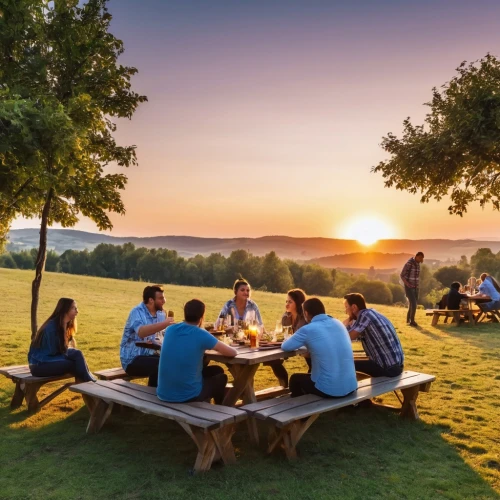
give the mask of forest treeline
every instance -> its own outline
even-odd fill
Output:
[[[343,297],[346,293],[355,292],[363,293],[368,302],[379,304],[403,304],[405,300],[403,287],[399,283],[398,272],[391,275],[388,283],[380,280],[375,271],[368,276],[350,274],[337,269],[327,269],[316,264],[302,264],[292,260],[280,259],[274,251],[262,256],[256,256],[244,250],[235,250],[227,258],[218,252],[207,256],[198,255],[190,258],[181,257],[175,250],[138,248],[130,242],[123,245],[101,244],[91,251],[68,250],[60,255],[52,250],[48,252],[45,269],[54,272],[179,285],[230,288],[236,278],[243,277],[248,280],[254,289],[282,293],[294,287],[303,288],[308,295]],[[464,255],[457,265],[441,267],[435,270],[423,264],[421,268],[420,295],[419,302],[426,307],[433,306],[453,281],[466,282],[471,275],[478,277],[482,272],[487,272],[498,278],[500,274],[500,253],[494,254],[489,248],[478,249],[469,262]],[[16,269],[34,269],[37,249],[0,254],[0,267]]]

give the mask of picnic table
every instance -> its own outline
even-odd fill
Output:
[[[446,309],[433,309],[427,310],[426,315],[429,316],[433,316],[431,325],[434,326],[438,323],[440,317],[444,317],[445,324],[450,316],[455,323],[459,327],[461,320],[466,320],[468,325],[472,327],[476,326],[480,322],[484,321],[488,316],[494,322],[500,322],[500,310],[493,310],[486,313],[477,307],[478,304],[489,302],[491,301],[491,297],[480,297],[468,296],[467,301],[468,305],[467,308],[454,310]]]
[[[476,317],[475,315],[473,324],[476,324],[485,320],[490,313],[492,321],[497,323],[500,322],[500,310],[496,309],[489,311],[485,314],[480,308]],[[468,302],[468,308],[472,311],[474,307],[482,303],[486,303],[491,301],[491,297],[478,297],[468,296],[467,300]]]

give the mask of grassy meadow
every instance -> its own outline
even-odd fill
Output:
[[[395,323],[405,351],[406,368],[436,375],[437,379],[428,394],[421,394],[418,400],[421,420],[416,422],[403,421],[390,412],[375,408],[350,408],[322,415],[306,434],[299,445],[300,460],[289,464],[281,453],[266,457],[264,452],[265,430],[262,424],[263,443],[259,449],[249,443],[245,425],[240,425],[234,438],[238,464],[231,467],[216,466],[207,474],[192,477],[189,473],[196,454],[195,446],[178,424],[132,411],[113,414],[98,435],[85,435],[88,413],[79,395],[66,391],[35,415],[29,415],[24,405],[13,413],[9,408],[14,386],[10,380],[0,376],[0,498],[87,498],[250,499],[272,497],[276,499],[364,499],[500,498],[500,325],[488,324],[475,328],[444,326],[430,327],[431,319],[418,310],[419,330],[405,326],[406,309],[376,306]],[[39,313],[40,322],[48,316],[60,296],[69,296],[77,301],[79,312],[78,347],[83,350],[92,371],[119,365],[119,342],[128,311],[141,300],[143,283],[46,273],[43,280]],[[0,269],[0,366],[26,363],[30,336],[29,317],[32,271]],[[174,309],[177,319],[182,318],[182,304],[190,298],[201,298],[207,305],[207,320],[215,320],[221,306],[231,295],[230,290],[166,286],[166,309]],[[283,311],[285,295],[255,292],[253,297],[259,305],[267,328],[272,328]],[[277,384],[269,367],[261,367],[256,376],[256,387],[261,388]],[[327,311],[335,317],[344,318],[342,300],[326,298]],[[290,373],[305,370],[305,361],[293,358],[285,363]],[[389,395],[381,400],[395,404],[395,396]]]

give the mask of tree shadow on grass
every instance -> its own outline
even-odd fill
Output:
[[[87,435],[85,431],[89,415],[77,400],[72,402],[73,411],[61,419],[56,405],[44,408],[37,416],[27,417],[27,412],[11,413],[5,405],[0,408],[0,439],[2,475],[2,493],[9,497],[43,496],[52,491],[52,497],[109,498],[213,498],[216,493],[218,499],[293,498],[329,499],[334,498],[498,498],[497,493],[479,474],[465,463],[458,450],[446,441],[445,436],[451,429],[445,425],[429,425],[423,421],[409,422],[386,410],[377,408],[346,409],[321,415],[304,436],[298,447],[300,458],[294,462],[288,462],[280,450],[271,456],[265,455],[266,425],[259,423],[261,443],[259,448],[250,443],[245,422],[240,424],[233,439],[238,463],[231,467],[215,466],[209,473],[192,477],[188,475],[196,455],[195,445],[177,423],[131,410],[113,413],[98,435]],[[485,456],[483,475],[495,470],[486,468],[493,461]],[[27,425],[19,425],[23,416]]]

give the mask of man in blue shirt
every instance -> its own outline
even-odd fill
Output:
[[[173,323],[173,318],[167,318],[163,308],[165,301],[163,288],[159,285],[145,287],[143,294],[143,302],[131,310],[125,326],[120,346],[120,359],[123,368],[128,375],[149,377],[148,386],[157,387],[159,357],[154,350],[136,346],[136,342],[154,340],[155,334],[163,330]]]
[[[476,297],[490,297],[491,301],[489,302],[478,304],[478,306],[483,312],[487,312],[500,309],[500,287],[494,278],[486,273],[482,273],[480,277],[482,282],[479,286],[479,293],[473,296]]]
[[[203,368],[203,357],[206,350],[213,349],[228,357],[234,357],[238,353],[235,349],[221,342],[201,327],[204,321],[205,305],[201,300],[193,299],[186,303],[184,307],[184,322],[169,327],[166,331],[160,357],[157,394],[158,398],[164,401],[173,402],[208,401],[213,398],[216,404],[222,404],[227,377],[220,366],[211,366]]]
[[[292,351],[304,346],[308,349],[311,358],[312,370],[311,374],[292,374],[289,383],[292,398],[306,394],[314,394],[323,397],[342,397],[357,389],[357,383],[351,342],[345,326],[338,320],[326,315],[323,303],[318,298],[310,298],[303,303],[304,316],[308,324],[302,327],[281,345],[284,351]]]
[[[368,309],[363,295],[358,293],[346,294],[344,304],[348,318],[344,321],[352,341],[359,338],[369,359],[365,360],[355,360],[355,366],[356,370],[375,377],[382,376],[394,377],[399,375],[403,372],[404,356],[403,351],[395,329],[389,319],[373,309]]]

